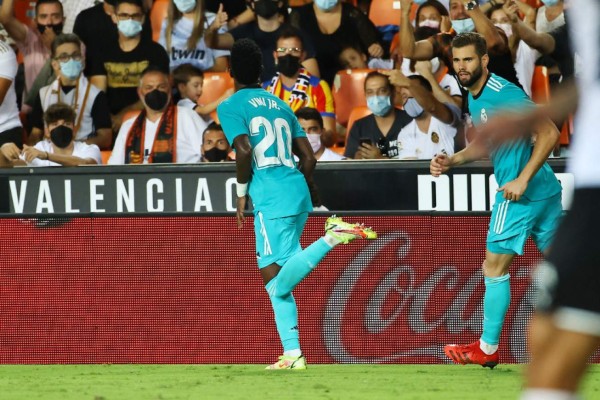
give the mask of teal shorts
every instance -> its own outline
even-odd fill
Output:
[[[254,219],[255,234],[256,240],[256,255],[259,268],[263,268],[275,263],[281,266],[291,257],[302,250],[300,243],[300,238],[308,217],[308,213],[303,213],[293,216],[269,219],[260,212],[257,212]]]
[[[487,237],[486,246],[490,252],[498,254],[517,254],[522,255],[525,243],[528,237],[531,236],[539,250],[544,252],[552,241],[562,215],[561,192],[547,199],[536,201],[531,201],[523,197],[517,202],[503,199],[501,191],[496,196],[496,201],[493,208]]]

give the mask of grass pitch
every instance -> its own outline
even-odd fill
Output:
[[[0,400],[38,399],[53,400],[91,400],[142,399],[147,400],[204,399],[311,399],[458,399],[462,400],[492,398],[496,400],[518,398],[522,382],[522,365],[500,365],[492,371],[476,366],[434,365],[310,365],[307,371],[263,371],[264,365],[131,365],[0,365]],[[594,365],[589,371],[583,386],[583,393],[586,399],[600,399],[600,365]]]

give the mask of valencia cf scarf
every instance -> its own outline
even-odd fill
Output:
[[[301,108],[308,105],[309,101],[309,97],[307,93],[310,83],[310,75],[306,69],[301,68],[293,88],[289,97],[288,102],[292,110],[295,112]],[[269,92],[282,99],[284,99],[284,94],[285,90],[282,85],[279,71],[273,78],[268,88]]]
[[[176,161],[177,125],[177,106],[170,104],[161,117],[157,130],[150,154],[148,158],[148,163],[172,163]],[[142,164],[144,160],[145,126],[146,118],[146,111],[142,110],[129,130],[126,142],[125,164]]]

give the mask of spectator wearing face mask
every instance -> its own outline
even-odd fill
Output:
[[[395,94],[394,87],[390,82],[387,76],[374,70],[366,76],[364,85],[367,107],[374,113],[356,121],[348,134],[344,156],[348,158],[361,159],[372,159],[395,158],[398,154],[397,136],[401,129],[412,120],[405,111],[393,107]]]
[[[52,45],[52,66],[55,72],[57,79],[49,85],[42,88],[39,92],[31,114],[32,130],[28,141],[33,144],[42,139],[44,128],[43,113],[54,103],[64,103],[70,105],[74,110],[76,114],[74,133],[76,141],[83,141],[89,144],[95,144],[102,149],[110,149],[112,141],[111,119],[106,94],[91,84],[82,73],[85,61],[80,40],[75,34],[60,34],[54,41]]]
[[[25,96],[32,87],[34,81],[51,55],[50,49],[52,43],[56,36],[62,32],[64,21],[62,3],[58,0],[37,0],[35,7],[35,26],[29,26],[16,19],[14,15],[14,0],[3,0],[0,10],[0,22],[16,43],[19,50],[22,53],[25,70]]]
[[[448,10],[443,4],[436,0],[428,0],[423,2],[419,1],[414,2],[419,5],[415,15],[415,28],[428,27],[443,32],[450,32],[451,26]]]
[[[206,29],[216,18],[215,13],[207,13],[204,8],[204,2],[200,0],[174,0],[169,2],[167,19],[162,24],[159,41],[169,55],[171,71],[181,65],[190,64],[204,71],[214,71],[221,72],[227,70],[227,58],[230,52],[221,50],[214,50],[206,45],[203,37]]]
[[[89,164],[102,164],[100,149],[95,145],[90,145],[83,142],[75,141],[73,131],[75,123],[75,112],[69,105],[62,103],[54,103],[44,112],[44,139],[33,146],[24,145],[23,151],[19,150],[14,143],[7,143],[0,148],[0,166],[8,167],[22,165],[46,167],[51,166],[73,166]]]
[[[538,51],[530,47],[528,44],[521,40],[520,36],[514,34],[508,10],[512,8],[516,11],[518,7],[515,1],[507,1],[502,5],[498,4],[490,8],[487,14],[494,25],[504,31],[509,41],[509,46],[514,62],[516,72],[520,83],[523,89],[530,98],[531,96],[531,85],[536,61],[541,55]]]
[[[118,39],[118,29],[112,18],[117,4],[117,0],[105,0],[80,12],[77,16],[74,23],[73,32],[78,36],[85,46],[86,50],[86,59],[89,65],[86,67],[85,74],[89,76],[92,58],[95,50],[102,48],[105,43],[115,43]],[[152,40],[152,31],[149,17],[146,15],[142,23],[142,30],[141,35],[144,40]]]
[[[384,56],[384,51],[379,41],[379,33],[371,21],[358,9],[352,5],[338,0],[315,0],[314,2],[294,9],[290,15],[290,23],[297,28],[303,30],[309,37],[316,48],[316,57],[318,61],[322,78],[331,86],[335,75],[340,68],[338,59],[340,51],[348,43],[358,44],[369,56],[377,58]]]
[[[116,139],[108,164],[117,164],[178,163],[198,163],[201,159],[202,140],[201,133],[205,131],[207,124],[191,109],[174,105],[171,100],[171,87],[169,81],[169,75],[161,68],[151,66],[142,72],[137,91],[140,100],[144,107],[139,115],[124,122]]]
[[[107,93],[112,120],[113,131],[117,133],[125,113],[131,110],[138,110],[142,108],[142,104],[139,100],[137,90],[142,72],[150,65],[169,71],[169,58],[163,47],[151,40],[146,39],[142,36],[143,24],[145,17],[141,0],[117,0],[115,8],[115,14],[111,17],[119,30],[118,39],[109,40],[99,49],[94,53],[90,70],[90,82]]]
[[[323,124],[323,120],[318,110],[309,107],[305,107],[298,110],[295,114],[301,126],[305,132],[312,149],[318,162],[325,161],[337,161],[345,159],[343,156],[335,152],[324,146],[321,138],[324,131]]]
[[[420,75],[414,75],[407,77],[399,70],[384,72],[389,76],[390,82],[395,86],[400,87],[404,103],[404,109],[413,120],[401,130],[398,136],[398,144],[399,152],[397,158],[402,159],[431,159],[438,154],[444,154],[451,156],[455,151],[454,141],[461,118],[461,110],[453,102],[442,103],[433,96],[433,91],[430,82]]]
[[[222,129],[221,125],[211,122],[203,133],[202,152],[202,161],[207,162],[215,162],[234,161],[230,156],[232,149]]]
[[[291,28],[283,31],[278,38],[276,50],[272,53],[278,73],[268,81],[263,84],[266,90],[288,103],[294,112],[304,107],[314,107],[321,113],[326,131],[335,133],[335,114],[333,98],[328,84],[323,80],[313,76],[301,65],[306,56],[302,40],[295,29]]]
[[[413,0],[401,0],[400,42],[400,49],[402,56],[415,60],[429,60],[438,56],[450,69],[453,74],[452,64],[451,41],[456,34],[475,31],[481,34],[486,41],[490,59],[489,70],[515,84],[519,85],[506,36],[502,30],[495,27],[480,9],[477,0],[450,0],[450,10],[449,15],[454,33],[447,33],[443,32],[424,40],[416,41],[410,19],[410,11]]]
[[[256,20],[227,32],[219,33],[219,29],[229,21],[228,16],[220,8],[215,20],[206,31],[205,40],[209,47],[220,49],[231,49],[234,42],[242,38],[252,39],[261,49],[263,56],[263,70],[261,74],[261,82],[267,81],[272,78],[277,72],[272,54],[276,49],[277,41],[282,32],[293,29],[290,25],[282,20],[282,10],[285,2],[276,0],[256,0],[249,2],[249,9],[253,11],[256,16]],[[315,56],[315,50],[311,41],[303,31],[299,29],[295,32],[302,40],[306,54],[305,58],[302,62],[302,67],[314,76],[320,77],[318,65]]]
[[[564,3],[563,0],[541,0],[543,4],[542,6],[538,8],[537,13],[535,27],[535,31],[542,33],[548,33],[564,25],[565,25]]]

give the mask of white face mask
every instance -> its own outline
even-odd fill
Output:
[[[309,142],[314,153],[315,153],[320,149],[322,145],[321,142],[321,135],[319,134],[315,134],[307,133],[307,138]]]
[[[410,68],[410,64],[411,60],[407,58],[404,58],[402,62],[401,69],[404,75],[409,76],[409,75],[418,74],[416,71],[411,71]],[[438,57],[437,57],[430,59],[432,72],[434,74],[439,70],[440,66],[440,61]]]
[[[418,23],[419,28],[420,27],[427,27],[435,29],[439,29],[440,27],[440,22],[435,20],[426,19]]]
[[[510,38],[511,37],[513,33],[512,26],[510,23],[497,23],[499,24],[495,24],[495,26],[503,30],[507,37],[508,38]]]

